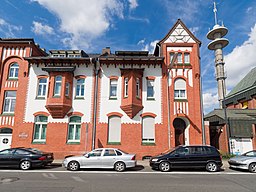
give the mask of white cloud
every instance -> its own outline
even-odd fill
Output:
[[[193,27],[188,29],[194,34],[195,36],[198,31],[199,31],[199,27]]]
[[[203,94],[203,105],[204,113],[206,114],[213,110],[213,109],[218,108],[219,108],[219,102],[218,100],[217,87],[216,90],[207,90],[206,93]]]
[[[11,38],[15,37],[15,32],[23,30],[22,29],[22,27],[20,26],[16,26],[9,23],[4,20],[5,19],[0,18],[0,33],[1,31],[4,35],[5,36],[9,38],[13,37]]]
[[[35,34],[40,35],[49,35],[54,34],[54,29],[51,27],[47,25],[43,25],[43,24],[39,22],[33,21],[33,25],[32,30]]]
[[[112,26],[111,23],[114,16],[116,16],[122,19],[123,18],[123,11],[124,7],[123,3],[119,0],[65,0],[65,4],[62,0],[30,0],[32,1],[36,1],[57,16],[60,20],[60,30],[65,33],[69,35],[69,37],[65,37],[64,41],[69,44],[68,47],[75,48],[83,46],[83,48],[87,48],[92,40],[102,35]]]
[[[149,51],[149,53],[153,53],[155,48],[157,42],[158,44],[159,40],[156,40],[149,43],[145,43],[145,39],[140,40],[137,44],[137,45],[141,45],[142,46],[142,50],[147,51]]]
[[[240,46],[236,46],[233,50],[232,52],[225,56],[224,57],[225,65],[227,73],[227,77],[226,82],[227,86],[229,89],[235,86],[250,70],[256,66],[255,58],[256,42],[256,23],[250,32],[249,36],[248,40],[247,40]]]
[[[136,8],[137,6],[138,8],[138,4],[137,0],[129,0],[129,4],[130,10],[132,10]]]

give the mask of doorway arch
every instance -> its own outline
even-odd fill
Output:
[[[186,123],[183,119],[179,118],[175,118],[173,122],[173,124],[175,135],[175,146],[181,145],[185,145],[185,130],[187,126],[186,127]]]

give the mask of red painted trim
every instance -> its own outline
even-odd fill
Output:
[[[121,117],[124,116],[120,113],[116,112],[112,112],[107,114],[108,117],[113,116],[117,116]]]
[[[87,77],[83,75],[78,75],[74,77],[76,78],[74,79],[82,79],[80,78],[84,79]]]
[[[149,76],[145,78],[148,80],[155,80],[156,77],[152,76]]]
[[[67,114],[68,117],[73,116],[78,116],[82,117],[84,114],[80,112],[71,112]]]
[[[109,79],[112,80],[118,80],[118,76],[110,76]]]
[[[39,79],[44,78],[48,78],[48,76],[46,75],[38,75],[37,78]]]
[[[155,118],[157,115],[153,113],[147,112],[148,113],[143,113],[140,115],[142,118],[148,116]]]
[[[38,111],[40,112],[37,112],[33,114],[34,116],[43,115],[48,117],[50,114],[46,112],[42,111]]]

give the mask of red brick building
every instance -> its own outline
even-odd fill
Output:
[[[200,59],[199,50],[201,42],[191,33],[181,20],[178,20],[167,34],[156,46],[154,54],[150,54],[146,51],[116,51],[112,53],[109,47],[102,50],[102,54],[90,54],[80,50],[51,50],[47,54],[31,39],[0,39],[1,92],[0,142],[4,143],[1,148],[21,146],[31,147],[54,152],[56,158],[61,158],[71,154],[81,154],[94,148],[103,147],[116,147],[131,153],[136,153],[138,159],[154,155],[181,144],[200,144],[204,142],[204,130],[202,126],[202,118],[200,80]]]

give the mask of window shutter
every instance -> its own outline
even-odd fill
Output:
[[[143,120],[143,134],[142,132],[143,136],[143,139],[155,139],[155,121],[153,117],[151,117],[147,116],[149,117],[144,117]]]
[[[121,142],[121,118],[117,116],[113,116],[109,118],[109,131],[108,142]]]

